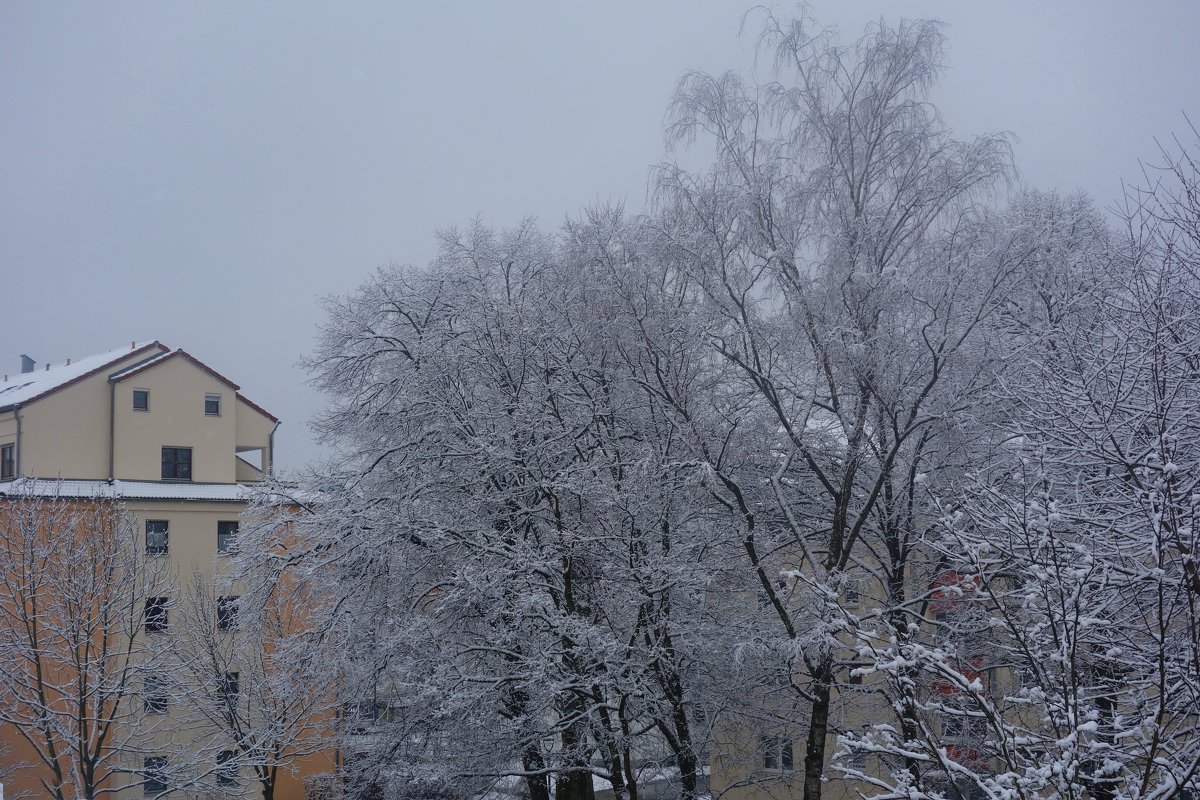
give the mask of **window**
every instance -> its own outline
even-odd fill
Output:
[[[134,411],[149,411],[149,395],[150,393],[148,389],[134,389],[132,393],[132,407]]]
[[[228,703],[236,703],[239,695],[239,673],[235,671],[233,672],[225,672],[219,688],[222,700]]]
[[[209,393],[204,396],[204,413],[209,416],[220,416],[220,407],[221,395]]]
[[[782,579],[775,580],[775,590],[777,598],[783,603],[786,599],[788,588],[787,582]],[[760,589],[758,599],[760,608],[767,608],[773,605],[770,595],[765,589]]]
[[[856,663],[850,665],[848,677],[848,686],[863,686],[863,675],[859,670],[866,665]]]
[[[168,522],[164,520],[146,520],[146,554],[151,555],[164,555],[168,553]]]
[[[976,743],[981,742],[986,738],[987,730],[987,720],[981,716],[968,715],[963,710],[958,713],[948,713],[942,717],[942,736],[947,739],[956,739]]]
[[[854,577],[847,580],[842,592],[842,604],[847,607],[857,607],[860,603],[860,591],[858,582]]]
[[[143,769],[143,794],[157,794],[167,790],[166,775],[167,758],[159,756],[145,758]]]
[[[950,800],[984,800],[989,796],[975,781],[969,778],[959,778],[953,781],[947,781],[945,777],[937,776],[928,779],[928,784],[931,789],[943,795]]]
[[[147,633],[166,631],[168,625],[168,597],[150,597],[145,600],[144,626]]]
[[[850,769],[859,770],[865,770],[866,766],[866,752],[859,750],[855,750],[848,753],[842,761],[843,766]]]
[[[239,596],[223,596],[218,598],[217,605],[217,621],[218,629],[224,631],[234,630],[237,626],[237,616]]]
[[[146,713],[164,713],[167,709],[169,698],[166,684],[162,677],[157,675],[147,675],[144,680],[143,693],[144,709]]]
[[[15,477],[15,445],[9,444],[0,447],[0,479],[11,479]]]
[[[171,480],[190,481],[192,477],[192,449],[185,447],[162,447],[162,480]]]
[[[772,737],[764,739],[764,756],[763,765],[765,769],[791,771],[794,765],[792,740],[788,739]]]
[[[236,761],[237,757],[235,751],[229,750],[224,750],[219,753],[216,761],[217,765],[216,778],[217,784],[224,786],[232,786],[237,784],[238,780],[238,769]]]
[[[218,553],[228,554],[236,552],[237,546],[237,537],[240,524],[236,521],[217,521],[217,549]]]
[[[786,771],[791,771],[794,765],[793,758],[793,746],[791,740],[781,740],[780,758],[781,768]]]
[[[363,735],[371,733],[376,723],[381,722],[393,722],[402,720],[402,713],[399,708],[394,708],[383,702],[372,701],[347,702],[343,706],[343,718],[345,722],[347,732],[353,735]]]
[[[1015,681],[1022,687],[1038,687],[1040,684],[1040,679],[1037,667],[1022,657],[1016,664],[1014,670],[1015,676]]]

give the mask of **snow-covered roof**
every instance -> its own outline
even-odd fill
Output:
[[[158,355],[136,363],[116,372],[111,373],[108,377],[112,380],[119,380],[129,374],[148,368],[172,357],[179,351],[173,351],[165,350]]]
[[[227,484],[115,480],[56,479],[23,477],[0,483],[0,499],[7,497],[54,497],[86,499],[145,500],[246,503],[254,499],[282,506],[313,503],[319,500],[314,493],[300,490],[292,484]]]
[[[171,350],[157,341],[147,342],[135,342],[128,348],[124,347],[45,368],[37,369],[29,373],[7,374],[0,383],[0,411],[5,411],[16,405],[30,402],[95,373],[101,372],[117,363],[140,353],[144,358],[107,376],[113,380],[120,380],[143,371],[175,357],[181,357],[233,388],[238,399],[273,422],[279,422],[278,418],[241,394],[237,384],[181,349]]]
[[[141,372],[176,357],[181,357],[189,362],[199,369],[208,373],[217,379],[233,388],[235,392],[241,387],[198,359],[179,348],[171,352],[166,352],[158,356],[133,365],[118,372],[113,373],[110,378],[118,381]]]
[[[71,359],[66,363],[38,368],[28,373],[8,374],[0,384],[0,410],[22,403],[28,402],[103,369],[143,350],[149,355],[154,347],[166,349],[156,341],[148,342],[135,342],[131,345],[78,359]]]
[[[261,489],[241,484],[218,484],[115,480],[111,482],[104,480],[58,480],[35,478],[20,478],[0,483],[0,497],[54,497],[92,499],[119,499],[203,501],[212,502],[245,502],[260,493]]]

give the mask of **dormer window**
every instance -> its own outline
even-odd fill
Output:
[[[132,407],[134,411],[149,411],[149,395],[150,393],[148,389],[134,389],[132,393]]]
[[[204,399],[204,411],[206,416],[220,416],[220,410],[221,394],[207,393]]]

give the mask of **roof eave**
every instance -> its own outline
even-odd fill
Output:
[[[156,339],[155,341],[134,350],[97,367],[92,370],[25,400],[0,408],[0,412],[6,412],[19,407],[24,407],[99,374],[110,368],[115,364],[130,357],[147,351],[151,348],[157,347],[164,351],[169,350]]]

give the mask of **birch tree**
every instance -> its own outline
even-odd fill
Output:
[[[1011,161],[1005,136],[954,140],[926,98],[941,68],[943,40],[939,24],[925,20],[873,26],[853,45],[842,46],[808,20],[781,21],[768,15],[761,42],[774,57],[775,81],[752,85],[736,75],[689,74],[680,80],[668,134],[677,144],[710,143],[716,148],[712,169],[699,175],[669,164],[661,169],[657,185],[664,232],[675,255],[703,292],[712,321],[706,337],[718,355],[732,365],[739,385],[770,417],[779,434],[759,457],[767,472],[760,485],[715,463],[714,495],[743,522],[745,559],[770,599],[780,634],[802,665],[794,688],[807,704],[803,795],[819,799],[826,771],[831,704],[846,630],[857,623],[837,602],[853,572],[867,575],[896,635],[907,636],[913,622],[911,561],[919,550],[919,480],[942,467],[948,432],[987,387],[978,354],[980,324],[993,310],[1027,253],[988,226],[974,201],[1008,177]],[[779,566],[762,553],[788,548],[788,597],[777,596]],[[911,697],[896,706],[902,728],[915,725]],[[775,533],[763,541],[768,519]]]

